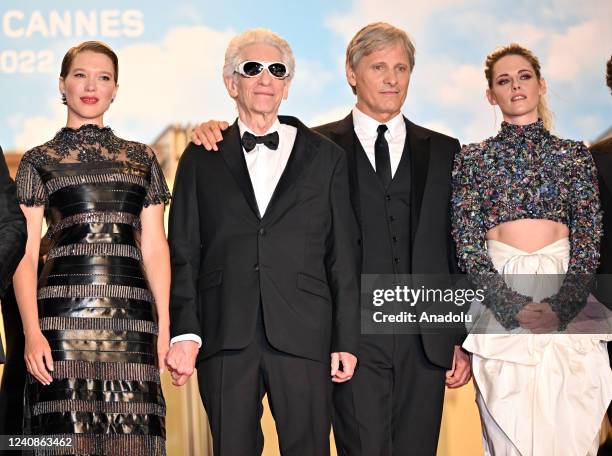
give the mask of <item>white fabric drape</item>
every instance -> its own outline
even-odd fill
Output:
[[[510,333],[500,334],[503,330],[488,310],[476,303],[475,313],[480,314],[477,326],[487,326],[489,334],[469,334],[462,346],[473,354],[473,373],[477,390],[477,401],[483,426],[483,441],[486,456],[593,456],[597,453],[598,434],[603,416],[612,398],[612,376],[605,341],[612,339],[605,317],[592,319],[604,324],[600,334],[555,334],[535,335],[521,328]],[[496,268],[504,278],[509,287],[522,294],[533,297],[535,303],[558,291],[569,262],[569,242],[566,237],[535,252],[527,253],[498,241],[487,241],[488,252]],[[591,304],[583,313],[605,313],[604,307]],[[494,330],[497,323],[499,331]],[[576,320],[589,321],[585,318]]]

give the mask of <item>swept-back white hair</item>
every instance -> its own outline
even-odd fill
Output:
[[[232,77],[237,66],[244,60],[241,55],[241,51],[244,47],[255,44],[267,44],[275,47],[280,51],[282,62],[286,64],[289,71],[288,81],[293,78],[295,70],[295,59],[292,51],[286,40],[268,29],[260,28],[249,29],[234,37],[230,42],[226,50],[223,71],[223,77]]]

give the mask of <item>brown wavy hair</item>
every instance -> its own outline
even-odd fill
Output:
[[[541,74],[541,66],[538,58],[528,49],[516,43],[512,43],[502,47],[498,47],[495,51],[488,55],[485,61],[485,75],[490,89],[493,85],[493,70],[495,63],[505,56],[516,55],[523,57],[530,63],[539,82],[542,79]],[[550,130],[552,127],[552,114],[547,104],[545,96],[540,95],[538,105],[538,115],[543,121],[546,128]]]

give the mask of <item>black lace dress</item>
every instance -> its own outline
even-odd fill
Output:
[[[47,387],[28,375],[25,396],[25,434],[71,437],[73,447],[40,454],[68,454],[146,456],[165,454],[165,407],[156,360],[156,314],[154,300],[145,276],[140,247],[140,212],[150,204],[166,204],[170,196],[161,170],[152,150],[145,145],[120,139],[108,128],[86,125],[76,129],[63,128],[50,142],[26,152],[20,164],[16,179],[20,203],[29,206],[45,206],[51,248],[38,283],[38,307],[40,326],[51,347],[54,362],[53,381]]]

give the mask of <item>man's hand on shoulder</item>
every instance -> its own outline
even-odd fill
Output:
[[[209,120],[209,121],[202,123],[194,128],[192,132],[191,139],[192,142],[197,145],[202,145],[207,151],[218,151],[217,143],[223,141],[222,132],[230,126],[227,122],[223,121]]]

